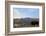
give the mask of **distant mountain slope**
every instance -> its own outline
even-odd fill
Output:
[[[18,18],[20,19],[16,18],[18,19],[14,19],[14,24],[17,24],[23,26],[28,27],[26,26],[31,26],[33,23],[35,26],[35,23],[38,27],[39,22],[39,18]],[[15,26],[16,26],[17,25],[15,25]]]

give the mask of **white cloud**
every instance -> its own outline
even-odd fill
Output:
[[[21,18],[22,17],[18,10],[14,10],[14,16],[13,14],[14,18]]]

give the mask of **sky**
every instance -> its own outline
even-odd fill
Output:
[[[39,18],[39,9],[37,8],[14,8],[13,11],[13,16],[16,18],[24,18],[28,17],[33,18]]]

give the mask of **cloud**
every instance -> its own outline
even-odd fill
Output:
[[[21,18],[21,15],[18,10],[14,10],[13,16],[15,17],[13,18]]]

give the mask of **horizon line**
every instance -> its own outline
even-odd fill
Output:
[[[35,18],[33,17],[12,17],[16,19],[17,18]],[[38,18],[40,17],[35,17]]]

